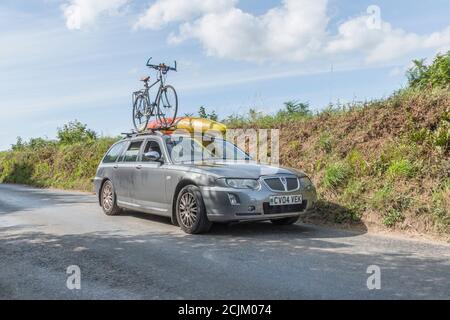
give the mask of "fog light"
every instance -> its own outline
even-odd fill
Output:
[[[238,196],[234,194],[229,193],[228,195],[231,205],[238,205],[240,204]]]

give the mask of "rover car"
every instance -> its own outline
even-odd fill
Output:
[[[295,223],[301,214],[308,212],[316,203],[316,190],[308,176],[301,171],[258,163],[234,144],[223,139],[212,139],[209,146],[188,135],[178,136],[159,132],[142,134],[130,134],[109,149],[99,165],[94,182],[96,192],[100,206],[106,215],[117,215],[124,209],[137,211],[169,217],[174,225],[180,226],[183,231],[192,234],[208,232],[213,223],[223,223],[249,221],[270,221],[276,225],[287,225]]]

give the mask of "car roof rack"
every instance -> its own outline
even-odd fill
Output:
[[[149,129],[145,131],[141,132],[135,132],[134,130],[130,132],[120,133],[125,136],[123,137],[125,138],[131,138],[141,136],[150,135],[154,134],[155,135],[163,136],[166,134],[162,131],[167,131],[174,130],[173,126],[169,128],[155,128]]]

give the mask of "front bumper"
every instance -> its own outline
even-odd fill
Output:
[[[274,192],[264,187],[259,190],[238,189],[214,186],[216,187],[200,187],[207,213],[208,219],[213,222],[258,221],[275,219],[298,216],[314,207],[317,200],[316,192],[313,186],[295,191],[291,192]],[[268,205],[270,196],[283,195],[297,195],[302,194],[303,201],[302,205],[295,208],[296,211],[288,210],[283,213],[283,208],[277,213],[268,213]],[[229,197],[229,193],[235,196],[239,199],[239,205],[232,205]]]

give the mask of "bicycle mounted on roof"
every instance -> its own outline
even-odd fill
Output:
[[[141,132],[146,130],[150,119],[152,116],[156,116],[162,128],[168,128],[172,126],[177,115],[178,107],[178,98],[174,87],[170,85],[166,85],[166,76],[169,71],[177,71],[177,64],[175,60],[173,68],[162,63],[158,65],[149,64],[152,58],[149,58],[147,62],[146,66],[157,71],[157,80],[153,83],[149,85],[150,76],[146,76],[140,80],[144,82],[144,89],[138,91],[133,93],[133,121],[134,127],[137,132]],[[151,88],[158,84],[159,82],[159,87],[154,101],[151,102],[149,91]]]

